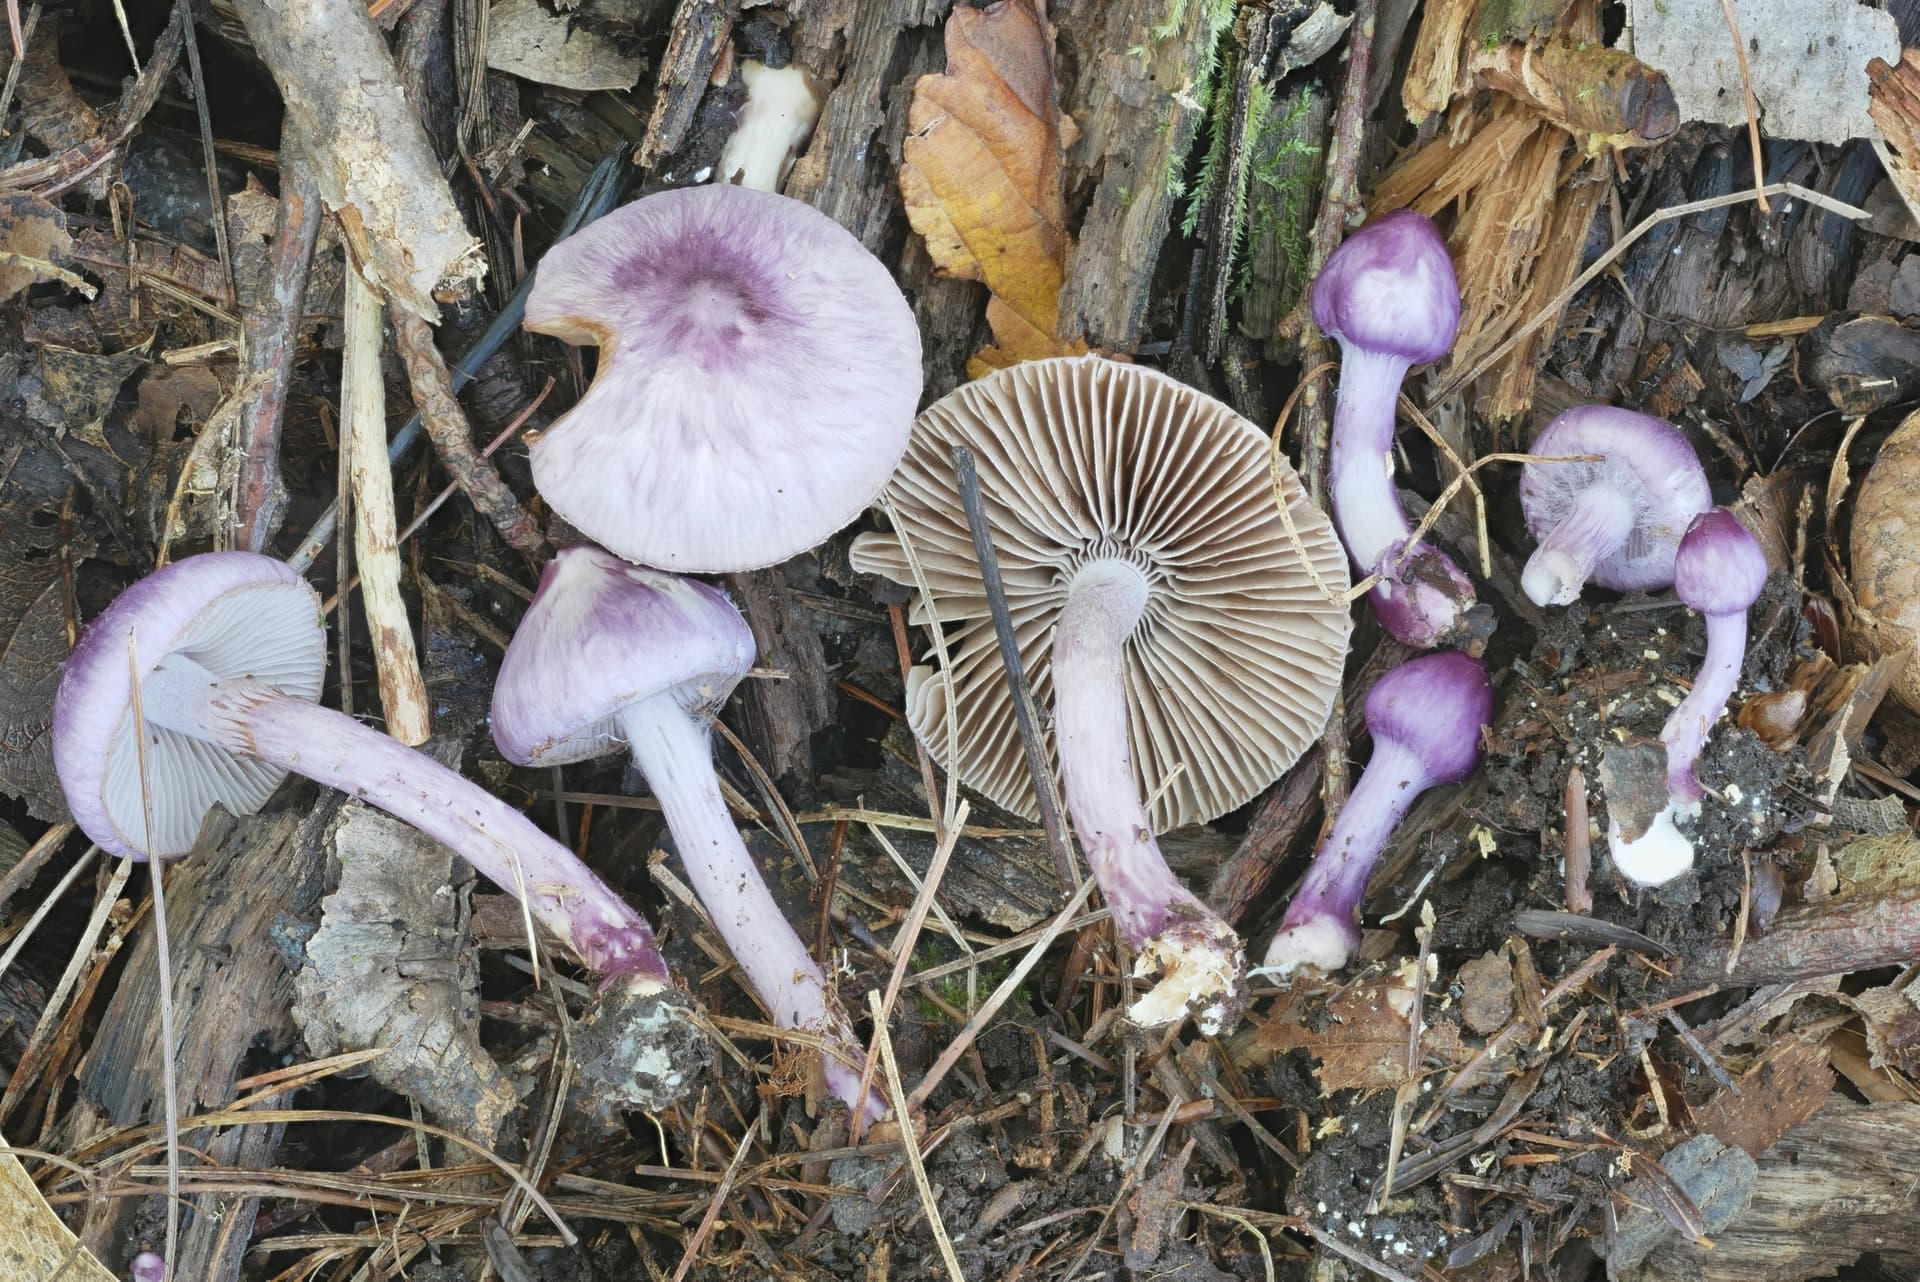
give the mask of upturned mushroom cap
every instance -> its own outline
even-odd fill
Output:
[[[922,386],[920,343],[913,315],[886,269],[844,228],[803,203],[765,191],[715,185],[655,193],[615,211],[558,244],[542,259],[526,307],[527,328],[602,349],[598,372],[586,395],[530,447],[535,483],[553,508],[581,531],[628,560],[683,572],[729,572],[773,564],[812,547],[855,518],[884,486],[905,446]]]
[[[537,593],[506,651],[495,686],[492,708],[494,739],[506,758],[521,765],[559,765],[601,756],[621,748],[627,741],[618,714],[631,703],[671,691],[687,707],[718,705],[752,666],[756,648],[749,627],[723,593],[705,583],[629,564],[596,547],[581,545],[562,550],[546,567]]]
[[[53,708],[53,755],[73,820],[104,850],[116,856],[170,858],[191,850],[205,814],[217,803],[236,814],[253,813],[268,800],[287,771],[148,723],[146,765],[154,825],[148,840],[135,727],[130,640],[143,678],[170,654],[180,652],[220,679],[253,678],[295,698],[318,700],[327,663],[319,600],[307,583],[279,560],[237,551],[201,554],[174,562],[128,588],[89,625],[67,663]]]
[[[1519,489],[1524,514],[1535,539],[1544,538],[1559,523],[1580,493],[1595,484],[1613,485],[1630,498],[1635,512],[1633,532],[1615,553],[1596,562],[1589,580],[1616,591],[1646,591],[1665,587],[1673,581],[1675,548],[1691,520],[1713,505],[1709,482],[1692,446],[1681,432],[1663,419],[1602,405],[1572,407],[1558,416],[1536,437],[1530,452],[1544,456],[1603,455],[1599,462],[1531,463],[1523,467]]]
[[[910,542],[935,599],[913,604],[914,622],[944,628],[957,721],[958,759],[949,760],[947,679],[927,665],[912,670],[906,710],[913,732],[936,759],[998,805],[1031,818],[1037,810],[950,455],[957,444],[973,450],[1023,662],[1037,702],[1053,703],[1049,657],[1054,627],[1076,569],[1091,560],[1121,557],[1141,568],[1151,583],[1145,615],[1125,646],[1129,735],[1137,781],[1156,831],[1213,818],[1255,797],[1320,734],[1338,685],[1350,626],[1346,557],[1325,516],[1309,502],[1290,467],[1278,463],[1278,482],[1307,561],[1303,562],[1276,508],[1267,436],[1219,402],[1150,369],[1089,356],[1025,362],[965,385],[924,412],[887,495],[896,529],[854,541],[854,567],[911,586],[915,582],[901,540]]]

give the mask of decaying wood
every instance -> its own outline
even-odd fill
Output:
[[[1731,970],[1726,966],[1732,943],[1725,941],[1705,953],[1668,982],[1678,984],[1720,983],[1729,986],[1754,986],[1912,964],[1920,955],[1920,889],[1862,899],[1833,899],[1801,904],[1780,910],[1767,934],[1745,939]]]
[[[808,796],[814,791],[812,749],[813,735],[829,726],[835,713],[836,700],[819,631],[803,605],[788,588],[781,570],[777,567],[729,575],[732,592],[754,634],[760,667],[777,671],[781,676],[748,681],[746,704],[753,714],[759,739],[770,756],[764,766],[783,787],[797,787]]]
[[[1197,98],[1210,50],[1206,3],[1171,6],[1180,21],[1172,31],[1164,28],[1171,7],[1158,0],[1064,0],[1049,9],[1062,44],[1062,63],[1078,70],[1064,87],[1064,108],[1080,126],[1080,140],[1068,151],[1068,207],[1091,185],[1061,297],[1061,335],[1107,351],[1132,352],[1143,338],[1155,269],[1175,202],[1169,175],[1185,161],[1205,115]]]
[[[364,614],[372,639],[379,692],[388,733],[404,745],[417,746],[431,733],[426,697],[405,600],[402,596],[391,466],[388,460],[382,346],[381,306],[377,292],[354,271],[349,271],[345,303],[340,433],[343,470],[349,475],[355,531],[355,552]]]
[[[235,0],[234,6],[286,100],[287,120],[312,162],[318,184],[358,262],[397,309],[431,321],[438,319],[437,290],[464,291],[485,272],[485,263],[441,169],[414,105],[409,105],[388,45],[359,0]]]
[[[167,897],[174,956],[178,1075],[182,1116],[216,1109],[237,1097],[233,1085],[259,1046],[291,1048],[298,1039],[289,1012],[293,995],[292,973],[285,949],[287,924],[315,917],[325,869],[324,835],[341,803],[338,794],[325,791],[303,805],[276,806],[266,814],[239,820],[212,817],[194,851],[170,872]],[[156,959],[151,923],[139,934],[78,1074],[82,1094],[114,1125],[132,1125],[161,1114]],[[185,1219],[174,1277],[236,1279],[258,1201],[253,1195],[195,1196]],[[181,1142],[229,1165],[255,1169],[273,1165],[284,1129],[283,1123],[261,1123],[211,1135],[184,1128]],[[141,1210],[137,1198],[90,1202],[81,1237],[102,1255],[125,1236],[127,1220]]]
[[[657,78],[654,109],[635,161],[649,171],[682,146],[708,85],[708,80],[731,29],[728,5],[712,0],[682,0],[674,15],[669,39]]]
[[[1707,1244],[1670,1243],[1655,1250],[1637,1276],[1637,1282],[1748,1282],[1760,1278],[1796,1279],[1824,1276],[1870,1252],[1878,1255],[1882,1268],[1897,1274],[1920,1268],[1920,1215],[1915,1215],[1915,1189],[1920,1186],[1920,1147],[1912,1139],[1920,1130],[1920,1103],[1891,1103],[1862,1106],[1835,1095],[1818,1115],[1792,1129],[1759,1158],[1758,1176],[1747,1208]]]
[[[322,219],[322,203],[310,163],[299,147],[295,131],[287,130],[281,144],[279,169],[280,187],[278,211],[263,304],[248,310],[241,319],[247,376],[263,380],[242,411],[240,432],[241,470],[234,546],[262,553],[279,526],[287,497],[280,466],[281,435],[311,266]]]

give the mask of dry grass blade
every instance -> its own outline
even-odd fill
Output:
[[[915,1089],[910,1102],[914,1108],[922,1107],[931,1093],[1001,1007],[1022,984],[1055,939],[1066,931],[1092,891],[1095,882],[1090,878],[1082,882],[1072,899],[1055,915],[1019,962],[974,1014],[962,1030],[947,1046]]]
[[[942,1221],[923,1165],[918,1138],[913,1128],[911,1110],[902,1082],[878,993],[869,992],[869,1000],[875,1020],[877,1045],[884,1067],[889,1095],[900,1131],[904,1150],[933,1236],[952,1282],[967,1282]]]
[[[711,1234],[726,1200],[752,1146],[753,1135],[764,1131],[767,1120],[764,1105],[759,1119],[743,1134],[727,1167],[721,1178],[695,1231],[688,1239],[680,1262],[672,1276],[674,1282],[683,1282]]]

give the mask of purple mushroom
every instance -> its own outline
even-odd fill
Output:
[[[1460,782],[1476,768],[1481,758],[1480,738],[1492,712],[1490,681],[1482,663],[1454,650],[1413,658],[1381,677],[1367,696],[1364,711],[1374,751],[1359,781],[1321,845],[1266,954],[1263,971],[1285,976],[1303,965],[1334,972],[1349,962],[1361,942],[1358,915],[1370,875],[1389,838],[1418,796],[1428,788]]]
[[[1748,611],[1761,593],[1769,573],[1766,555],[1757,540],[1726,508],[1714,508],[1696,517],[1680,540],[1674,563],[1675,595],[1706,618],[1707,651],[1690,691],[1668,718],[1659,737],[1666,748],[1668,805],[1641,837],[1628,842],[1616,824],[1610,824],[1609,838],[1614,862],[1624,877],[1641,886],[1658,886],[1682,876],[1693,865],[1693,844],[1678,828],[1674,820],[1698,815],[1702,792],[1694,770],[1709,733],[1737,685],[1744,662]]]
[[[841,226],[802,202],[764,191],[718,184],[651,194],[600,219],[558,244],[542,260],[525,310],[527,328],[602,348],[599,371],[584,397],[531,445],[532,473],[541,495],[568,522],[625,559],[683,572],[730,572],[774,564],[812,547],[857,517],[886,484],[906,447],[923,382],[917,323],[887,269]]]
[[[279,561],[250,552],[207,553],[174,562],[130,587],[89,626],[66,666],[53,709],[53,756],[73,819],[104,851],[133,859],[177,857],[193,848],[203,815],[217,803],[237,815],[260,809],[291,770],[392,813],[453,850],[496,885],[523,899],[533,918],[604,979],[589,1031],[627,1049],[612,1062],[582,1059],[618,1097],[650,1109],[675,1099],[690,1079],[689,1055],[705,1051],[646,920],[574,857],[519,812],[441,764],[336,711],[318,706],[327,655],[318,597],[301,578]],[[135,725],[145,726],[144,753]]]
[[[1673,583],[1675,550],[1689,522],[1713,505],[1706,475],[1686,437],[1665,420],[1606,406],[1581,406],[1560,413],[1536,438],[1531,452],[1547,456],[1599,455],[1599,461],[1525,464],[1521,472],[1520,497],[1527,522],[1538,543],[1522,574],[1522,588],[1537,605],[1566,605],[1576,600],[1587,581],[1618,591],[1650,591]]]
[[[1475,590],[1464,572],[1443,552],[1424,541],[1407,553],[1412,531],[1393,486],[1393,450],[1398,394],[1409,367],[1444,357],[1457,333],[1460,309],[1458,284],[1444,243],[1430,219],[1409,209],[1375,218],[1333,252],[1313,284],[1311,298],[1316,324],[1341,344],[1342,355],[1329,462],[1332,509],[1342,542],[1359,574],[1381,576],[1370,595],[1381,626],[1406,645],[1423,649],[1470,640],[1475,630],[1467,615],[1475,606]]]
[[[752,666],[756,646],[746,623],[720,590],[694,580],[630,565],[590,545],[565,548],[550,563],[502,662],[493,701],[493,733],[503,756],[522,765],[558,765],[605,755],[625,742],[660,803],[692,883],[727,945],[780,1028],[809,1030],[824,1037],[823,1071],[829,1090],[857,1108],[864,1057],[818,966],[770,893],[728,812],[711,758],[707,713],[718,707]],[[886,1112],[883,1099],[872,1092],[865,1098],[869,1119]]]
[[[165,1282],[167,1269],[164,1259],[154,1252],[140,1252],[129,1262],[130,1282]]]

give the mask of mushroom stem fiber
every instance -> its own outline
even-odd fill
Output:
[[[670,693],[628,704],[619,714],[635,762],[661,806],[694,889],[726,945],[780,1028],[812,1031],[823,1038],[822,1066],[828,1087],[851,1107],[858,1100],[863,1053],[854,1045],[850,1026],[829,999],[824,975],[768,889],[729,814],[712,761],[708,729]],[[866,1103],[869,1120],[886,1113],[884,1101],[875,1093]]]
[[[1410,362],[1393,354],[1348,347],[1344,351],[1338,384],[1329,459],[1329,480],[1336,523],[1343,543],[1360,573],[1371,573],[1387,550],[1408,539],[1412,531],[1392,486],[1397,397]]]
[[[1596,483],[1585,488],[1537,547],[1524,568],[1521,587],[1537,606],[1562,606],[1577,600],[1585,583],[1592,577],[1596,565],[1619,549],[1633,532],[1637,517],[1632,499],[1612,484]]]
[[[1372,757],[1316,855],[1310,871],[1291,902],[1268,958],[1268,965],[1287,967],[1304,963],[1332,971],[1347,963],[1360,944],[1358,913],[1371,874],[1392,835],[1416,800],[1433,782],[1415,751],[1391,740],[1377,740]]]
[[[142,711],[145,721],[300,774],[387,811],[455,851],[484,876],[525,903],[533,917],[597,973],[630,981],[630,987],[664,988],[671,979],[646,920],[571,854],[516,810],[438,762],[345,715],[248,680],[223,681],[178,652],[155,667],[142,683]]]
[[[1683,808],[1697,806],[1703,795],[1694,768],[1711,730],[1737,686],[1744,661],[1747,623],[1745,611],[1737,614],[1705,616],[1707,650],[1690,692],[1669,716],[1660,736],[1668,755],[1668,789],[1670,797]]]
[[[1150,1026],[1182,1017],[1196,1004],[1203,1032],[1226,1028],[1237,1016],[1243,954],[1237,935],[1185,886],[1166,864],[1139,792],[1131,755],[1123,649],[1142,617],[1149,598],[1149,582],[1137,567],[1119,558],[1088,562],[1072,579],[1053,643],[1051,665],[1055,702],[1055,732],[1066,801],[1078,837],[1123,941],[1141,957],[1135,974],[1159,979],[1157,985],[1130,1012],[1137,1023]]]

